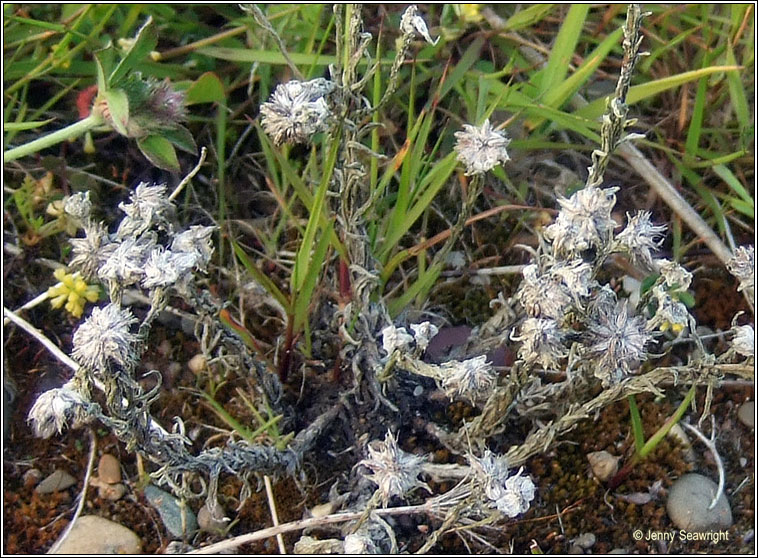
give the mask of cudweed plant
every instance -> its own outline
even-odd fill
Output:
[[[458,165],[466,188],[448,237],[411,289],[413,297],[435,282],[447,254],[457,242],[492,169],[510,161],[508,136],[487,116],[455,133],[455,148],[425,178],[416,177],[435,102],[426,107],[410,131],[408,143],[392,157],[379,153],[374,137],[377,112],[389,102],[400,85],[400,70],[416,40],[437,44],[415,5],[403,13],[387,82],[369,99],[362,92],[381,75],[369,52],[372,36],[364,31],[360,5],[334,6],[337,58],[327,77],[307,80],[288,57],[283,43],[259,6],[242,6],[276,41],[296,78],[278,85],[260,108],[260,129],[272,152],[309,212],[291,272],[290,293],[286,295],[235,248],[238,257],[283,309],[288,330],[280,353],[280,372],[300,332],[309,328],[315,282],[322,276],[338,285],[344,303],[334,308],[328,326],[340,342],[340,361],[353,372],[353,386],[335,406],[299,433],[286,448],[256,444],[252,437],[192,454],[181,417],[168,432],[150,414],[159,388],[145,392],[135,375],[153,322],[174,295],[195,309],[202,349],[215,364],[253,372],[264,398],[276,405],[283,385],[257,357],[255,343],[198,284],[198,276],[208,270],[214,250],[211,240],[214,227],[196,225],[182,231],[175,223],[174,197],[163,184],[140,184],[120,208],[124,215],[117,225],[96,221],[86,193],[67,199],[64,211],[79,224],[84,235],[73,239],[70,268],[80,275],[62,275],[53,300],[81,313],[89,282],[99,282],[106,286],[109,302],[93,309],[74,334],[72,354],[75,372],[70,382],[39,397],[29,415],[37,435],[46,437],[97,419],[113,430],[125,444],[157,464],[152,477],[184,497],[201,496],[214,511],[221,474],[235,474],[245,481],[241,501],[250,493],[250,480],[259,473],[294,474],[304,455],[347,400],[370,397],[375,412],[395,417],[398,379],[402,374],[431,378],[449,399],[465,401],[480,413],[456,432],[434,429],[443,445],[466,460],[445,472],[459,482],[445,494],[431,495],[418,508],[442,521],[420,550],[428,552],[446,531],[518,518],[539,496],[527,463],[580,421],[613,402],[640,393],[661,394],[664,383],[686,382],[692,387],[676,418],[684,413],[698,385],[715,385],[725,372],[752,376],[754,325],[734,323],[731,348],[719,357],[705,352],[686,302],[692,274],[677,263],[656,256],[666,232],[645,210],[628,214],[623,228],[612,217],[618,189],[601,186],[610,158],[621,143],[635,139],[627,101],[631,78],[641,52],[643,14],[637,4],[629,7],[625,24],[621,73],[602,120],[600,147],[593,152],[585,187],[568,197],[558,197],[558,217],[540,233],[532,262],[524,268],[514,297],[498,296],[502,311],[473,335],[466,357],[432,365],[423,356],[439,329],[432,321],[408,323],[396,317],[410,296],[393,305],[383,292],[387,279],[408,254],[396,245]],[[391,428],[383,439],[370,442],[350,481],[360,488],[345,507],[361,514],[344,535],[344,550],[397,549],[391,528],[373,512],[431,491],[429,480],[439,473],[427,456],[404,451]],[[145,139],[166,134],[124,111],[131,89],[159,91],[167,104],[172,94],[160,84],[135,85],[119,67],[103,72],[99,118],[125,135]],[[600,280],[607,259],[619,255],[655,278],[636,305]],[[514,413],[527,418],[546,411],[554,415],[508,451],[496,453],[497,437]],[[306,144],[324,165],[313,194],[286,157],[291,144]],[[753,298],[754,247],[740,247],[728,265],[744,292]],[[656,358],[670,349],[672,340],[688,337],[698,348],[685,366],[656,367]],[[495,342],[510,343],[518,359],[505,374],[488,360],[485,350]],[[142,319],[123,302],[126,289],[139,289],[151,303]],[[396,207],[384,213],[378,208],[396,171],[401,170]],[[204,489],[196,495],[187,488],[200,477]],[[640,451],[648,451],[662,436],[656,434]],[[542,384],[546,372],[560,381]],[[379,540],[383,532],[394,542],[390,546]],[[384,236],[371,232],[377,219]],[[388,163],[382,178],[378,172],[380,163]],[[330,275],[332,257],[339,265]],[[166,142],[178,139],[170,130]]]

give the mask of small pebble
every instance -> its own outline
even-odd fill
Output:
[[[142,552],[141,540],[133,531],[115,522],[93,515],[84,515],[77,519],[71,531],[55,554],[64,554],[68,555],[87,554],[99,555],[110,554],[138,554]]]
[[[219,507],[219,510],[222,516],[220,519],[215,519],[206,505],[203,505],[198,512],[197,517],[197,522],[200,529],[204,531],[220,533],[224,532],[229,521],[229,518],[224,517],[224,510]]]
[[[414,388],[413,395],[414,397],[418,397],[422,395],[424,393],[424,389],[423,386],[419,385]]]
[[[172,348],[172,344],[168,339],[164,339],[157,347],[157,352],[166,359],[170,355]]]
[[[748,401],[740,405],[737,413],[739,419],[743,424],[749,428],[753,429],[755,422],[755,405],[754,401]]]
[[[584,549],[589,549],[595,544],[596,540],[596,536],[592,533],[584,533],[575,539],[574,543]]]
[[[101,456],[97,469],[100,480],[106,483],[113,484],[121,482],[121,469],[119,460],[111,454],[106,453]]]
[[[193,532],[197,530],[197,520],[195,515],[187,505],[182,506],[179,500],[170,494],[152,485],[147,485],[144,490],[144,494],[149,503],[157,510],[168,532],[173,536],[177,538],[182,538],[184,534]],[[182,520],[184,515],[184,523]]]
[[[671,487],[666,506],[668,514],[672,521],[678,528],[690,531],[703,531],[729,528],[732,524],[732,515],[730,505],[723,493],[712,510],[707,509],[718,487],[711,479],[698,474],[686,474],[679,478]]]
[[[106,500],[111,501],[116,501],[123,497],[126,493],[127,489],[125,485],[120,483],[110,484],[102,483],[98,488],[98,493],[100,497]]]
[[[55,471],[39,483],[35,489],[36,492],[40,494],[51,493],[64,490],[74,485],[76,481],[69,473],[61,469],[56,469]]]
[[[600,451],[598,452],[587,453],[587,456],[592,472],[597,479],[602,482],[606,481],[618,472],[618,463],[620,458],[613,455],[606,451]]]
[[[25,472],[23,476],[23,483],[25,487],[30,488],[36,485],[42,479],[42,474],[40,470],[35,468],[32,468]]]
[[[206,359],[204,355],[199,353],[192,357],[189,361],[187,365],[190,370],[196,375],[201,373],[205,369],[206,365]]]

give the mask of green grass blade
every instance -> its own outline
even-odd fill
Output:
[[[746,128],[751,125],[750,111],[747,100],[741,74],[738,72],[727,72],[726,77],[732,106],[739,124],[742,128]],[[731,42],[727,42],[726,58],[727,64],[736,65],[736,60]]]
[[[515,14],[507,19],[504,26],[504,30],[510,31],[514,31],[534,25],[544,19],[552,10],[555,4],[536,4],[528,7],[519,11]]]
[[[636,403],[636,399],[634,395],[629,395],[628,399],[630,414],[630,419],[635,446],[635,451],[639,454],[644,447],[645,441],[642,421],[640,413]]]
[[[581,35],[590,6],[586,4],[573,4],[566,15],[554,42],[542,78],[539,90],[541,95],[550,91],[563,81],[568,71],[569,63],[575,51],[578,40]]]
[[[702,77],[721,72],[737,72],[743,68],[740,66],[728,65],[726,66],[713,66],[696,70],[685,72],[631,87],[627,97],[627,104],[631,105],[644,99],[650,98],[664,91],[678,87],[685,83],[696,80]],[[573,114],[590,119],[600,118],[605,110],[606,98],[599,98],[578,110]]]
[[[7,132],[10,131],[22,131],[34,129],[38,128],[50,123],[54,120],[53,118],[41,121],[13,122],[7,122],[3,124],[3,131]]]
[[[312,296],[323,266],[329,243],[330,236],[333,231],[333,224],[331,221],[324,232],[323,231],[309,264],[307,274],[305,275],[301,289],[297,293],[294,308],[294,331],[298,332],[308,319],[308,310],[312,301]]]
[[[754,199],[731,171],[730,169],[723,165],[719,164],[713,166],[712,169],[744,202],[752,207],[754,203]]]
[[[311,253],[316,233],[321,222],[324,203],[339,149],[339,138],[334,138],[323,173],[322,179],[315,196],[306,228],[294,265],[291,284],[293,293],[300,292],[309,273]]]
[[[707,90],[707,78],[704,77],[699,80],[689,126],[688,128],[685,146],[685,152],[687,156],[694,158],[698,148],[702,131],[702,126],[704,115],[705,105]]]
[[[233,239],[229,239],[236,256],[251,276],[272,296],[277,300],[288,313],[290,313],[290,301],[288,296],[284,294],[270,278],[258,269],[258,268],[249,258],[242,248]]]
[[[433,265],[421,276],[399,297],[387,302],[387,306],[390,314],[393,318],[399,314],[405,307],[409,305],[418,294],[423,290],[430,289],[442,270],[442,264],[438,263]]]
[[[410,209],[403,220],[399,222],[397,227],[389,230],[378,256],[381,262],[385,262],[394,247],[420,216],[448,179],[457,165],[456,153],[452,152],[437,163],[427,176],[429,177],[429,185]]]

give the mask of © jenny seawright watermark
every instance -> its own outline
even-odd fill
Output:
[[[701,532],[692,532],[681,529],[679,530],[671,530],[667,531],[635,529],[632,534],[634,540],[639,541],[643,540],[648,541],[659,541],[672,542],[676,540],[684,542],[689,541],[693,542],[700,541],[708,541],[715,543],[729,540],[729,532],[724,530]]]

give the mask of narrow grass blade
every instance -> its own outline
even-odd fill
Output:
[[[696,80],[702,77],[721,72],[737,72],[743,68],[740,66],[728,65],[726,66],[713,66],[709,67],[682,73],[652,81],[639,85],[630,88],[627,98],[627,104],[631,105],[639,101],[653,96],[664,91],[678,87],[685,83]],[[605,110],[606,98],[599,98],[578,110],[573,114],[590,119],[600,118]]]
[[[259,270],[257,266],[252,262],[242,248],[233,240],[229,239],[236,256],[251,276],[272,296],[277,300],[288,313],[290,313],[290,304],[289,297],[283,293],[269,277]]]
[[[576,45],[582,32],[590,6],[586,4],[572,4],[564,18],[551,50],[542,78],[539,90],[542,95],[552,90],[562,82],[567,74],[570,60],[576,49]]]
[[[639,454],[644,447],[645,441],[642,421],[640,413],[636,403],[636,399],[633,394],[628,396],[628,400],[630,413],[630,418],[635,445],[635,451]]]

